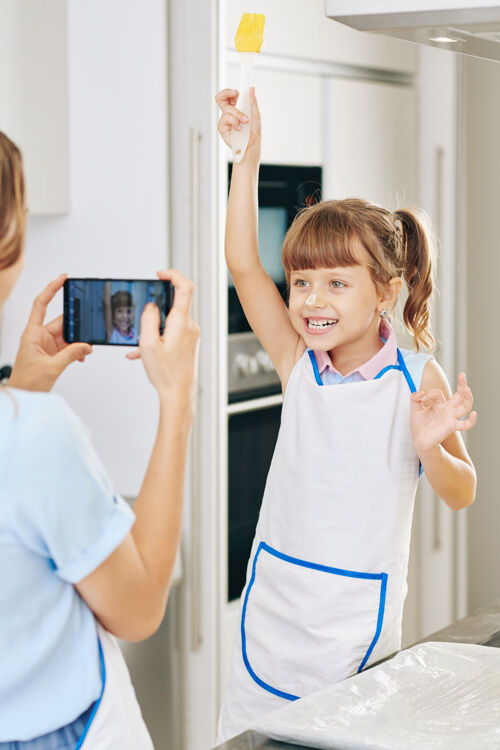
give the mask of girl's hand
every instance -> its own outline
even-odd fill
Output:
[[[236,108],[236,103],[238,99],[238,91],[231,89],[224,89],[218,93],[215,97],[217,103],[222,112],[218,125],[218,129],[220,134],[227,146],[231,147],[231,131],[233,127],[239,130],[241,129],[241,123],[247,122],[246,115]],[[249,141],[242,162],[248,162],[253,161],[258,164],[260,161],[261,139],[261,121],[260,114],[255,94],[255,88],[251,86],[250,91],[251,113],[251,125]]]
[[[35,391],[50,391],[56,380],[69,364],[77,360],[83,362],[86,356],[92,352],[92,347],[85,343],[77,343],[67,344],[63,338],[63,315],[44,325],[44,321],[48,305],[55,295],[62,288],[68,274],[63,274],[50,283],[35,300],[27,326],[22,335],[20,345],[9,381],[9,387]]]
[[[193,284],[178,271],[174,270],[158,271],[157,276],[162,280],[170,280],[175,288],[173,306],[166,319],[163,336],[159,334],[160,314],[158,307],[153,303],[146,305],[141,317],[139,349],[126,355],[130,360],[142,358],[148,378],[158,392],[161,402],[166,400],[170,406],[174,404],[182,409],[194,413],[195,391],[194,387],[197,362],[200,328],[190,317],[190,310],[193,293]]]
[[[420,457],[425,453],[439,445],[450,435],[456,431],[467,431],[475,425],[478,412],[472,411],[473,399],[471,390],[467,385],[465,373],[460,373],[458,377],[457,390],[448,401],[440,390],[421,391],[411,394],[410,425],[415,448]],[[464,421],[460,418],[469,415]]]

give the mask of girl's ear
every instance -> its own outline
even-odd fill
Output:
[[[380,313],[383,310],[392,311],[396,304],[399,295],[401,291],[403,283],[401,277],[393,277],[389,282],[384,292],[383,297],[379,298],[377,308]]]

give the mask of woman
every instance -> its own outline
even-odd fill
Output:
[[[85,428],[60,397],[49,393],[56,379],[71,362],[84,359],[92,350],[88,344],[65,345],[62,335],[62,316],[44,326],[46,307],[63,284],[66,276],[57,277],[35,300],[7,388],[0,389],[0,750],[64,750],[77,748],[139,750],[152,748],[124,662],[113,635],[131,641],[147,638],[157,629],[163,617],[180,534],[185,461],[194,408],[194,378],[199,329],[189,316],[193,286],[177,271],[159,272],[158,277],[173,281],[176,296],[162,337],[159,333],[159,311],[155,305],[148,305],[142,314],[139,350],[128,355],[130,359],[141,357],[148,377],[159,395],[159,423],[153,450],[133,512],[121,498],[115,495],[91,445]],[[0,132],[0,310],[17,280],[24,264],[25,200],[21,154],[14,144]]]

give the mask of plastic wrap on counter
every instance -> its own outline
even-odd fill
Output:
[[[418,645],[403,651],[390,660],[351,678],[309,695],[263,717],[251,727],[274,739],[320,750],[487,750],[500,748],[500,649],[470,644],[431,642]]]

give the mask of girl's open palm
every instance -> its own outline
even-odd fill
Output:
[[[472,391],[467,385],[465,373],[460,373],[458,377],[457,390],[448,401],[439,389],[421,391],[411,394],[410,422],[412,435],[415,447],[419,455],[437,446],[455,431],[466,431],[473,427],[476,422],[477,412],[471,411],[473,403]],[[461,419],[467,415],[467,419]]]

